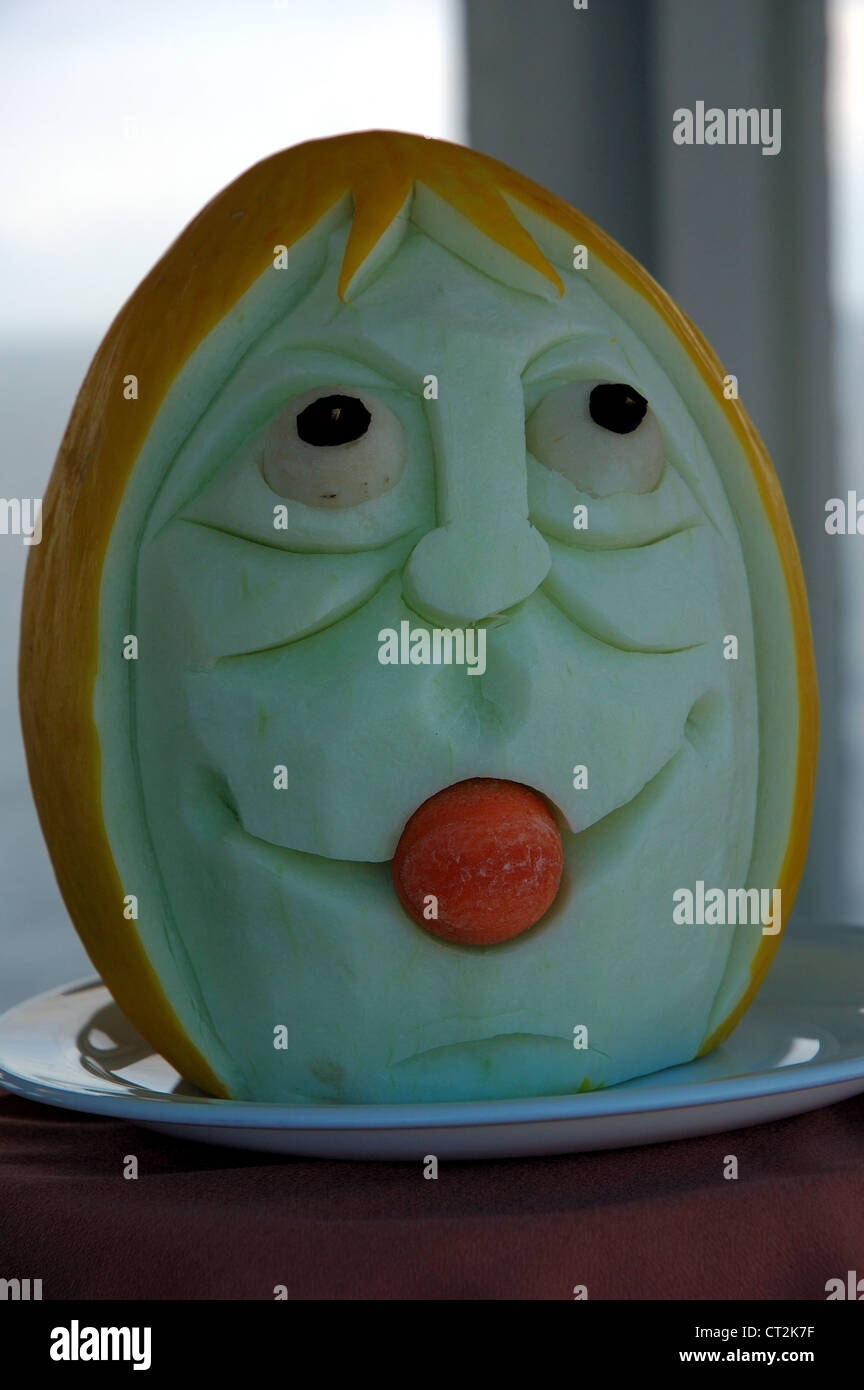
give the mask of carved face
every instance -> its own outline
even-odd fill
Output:
[[[396,1101],[557,1093],[606,1084],[690,1058],[745,991],[761,930],[674,923],[673,894],[682,887],[748,885],[763,818],[785,802],[760,773],[759,669],[766,658],[764,617],[754,627],[754,585],[777,559],[768,519],[761,508],[745,540],[729,499],[746,472],[717,405],[705,432],[696,413],[706,389],[655,309],[603,269],[565,264],[553,227],[530,226],[552,246],[565,293],[553,297],[479,268],[488,242],[465,220],[463,256],[416,222],[348,304],[336,292],[351,219],[323,221],[282,269],[270,268],[187,362],[149,430],[114,523],[101,577],[96,711],[105,830],[125,893],[137,896],[136,927],[175,1016],[231,1095],[244,1098]],[[441,879],[439,842],[414,861],[414,900],[391,868],[406,826],[429,799],[480,779],[531,790],[543,831],[519,831],[525,866],[511,854],[505,815],[481,802]],[[502,879],[481,885],[488,921],[506,921],[527,876],[551,872],[543,835],[555,838],[564,872],[505,932],[461,930],[437,888],[467,881],[480,831],[501,848]],[[794,673],[783,634],[777,644],[783,701],[795,705]],[[124,635],[137,637],[137,660],[121,658]],[[797,729],[797,708],[778,712],[778,725]],[[744,547],[762,544],[764,559],[748,563]],[[465,814],[455,798],[446,831]]]

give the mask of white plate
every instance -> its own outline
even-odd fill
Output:
[[[559,1153],[640,1145],[739,1128],[815,1109],[864,1091],[864,929],[828,928],[808,937],[784,940],[762,992],[730,1039],[707,1057],[599,1092],[522,1100],[384,1105],[284,1105],[226,1101],[205,1096],[188,1084],[138,1036],[98,980],[83,981],[39,996],[0,1016],[0,1086],[33,1100],[134,1122],[174,1136],[220,1145],[298,1155],[362,1159],[483,1158]]]

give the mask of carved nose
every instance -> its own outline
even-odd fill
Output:
[[[414,549],[404,573],[404,593],[408,605],[423,616],[437,621],[471,623],[480,621],[515,605],[531,595],[545,578],[551,563],[549,548],[544,539],[526,519],[515,519],[497,527],[473,518],[470,523],[456,520],[425,535]]]

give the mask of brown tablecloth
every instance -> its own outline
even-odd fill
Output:
[[[0,1092],[0,1277],[42,1278],[44,1299],[272,1299],[275,1285],[285,1285],[291,1299],[571,1299],[574,1284],[587,1285],[589,1299],[824,1299],[826,1281],[855,1269],[864,1278],[864,1096],[804,1116],[726,1134],[635,1149],[526,1160],[441,1163],[437,1180],[423,1179],[421,1165],[275,1158],[177,1141],[122,1123],[55,1110]],[[738,1156],[739,1179],[723,1178],[724,1157]],[[138,1157],[138,1179],[123,1179],[125,1156]]]

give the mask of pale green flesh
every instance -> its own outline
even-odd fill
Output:
[[[762,790],[751,600],[738,530],[711,453],[656,358],[597,291],[604,277],[565,270],[566,296],[551,303],[488,278],[414,229],[371,286],[339,309],[335,287],[347,226],[318,238],[327,266],[300,306],[278,315],[271,272],[250,291],[242,312],[203,343],[165,402],[128,486],[103,571],[100,667],[95,706],[102,747],[105,821],[125,892],[139,896],[138,932],[182,1025],[235,1097],[389,1101],[543,1094],[609,1084],[691,1058],[728,1000],[741,997],[761,928],[672,925],[674,889],[774,885],[789,789]],[[445,944],[409,920],[393,894],[388,863],[409,814],[435,790],[472,776],[509,778],[536,788],[558,809],[567,866],[561,893],[539,926],[503,945],[472,949]],[[327,512],[288,502],[290,530],[273,530],[273,496],[258,468],[257,441],[268,420],[290,396],[326,383],[371,390],[401,417],[409,447],[404,477],[390,493],[354,509]],[[592,500],[524,454],[524,416],[547,388],[572,376],[628,380],[647,396],[666,436],[667,471],[655,494]],[[404,620],[427,626],[462,606],[466,618],[487,611],[487,674],[473,678],[462,667],[380,666],[377,633]],[[755,546],[775,588],[776,552],[751,496],[748,566]],[[758,794],[771,825],[757,878],[749,877]],[[794,690],[775,717],[782,752],[795,725]],[[572,530],[573,504],[589,502],[589,532]],[[121,660],[121,637],[138,634],[139,661]],[[646,308],[645,341],[671,335]],[[439,400],[423,401],[422,378],[438,375]],[[722,638],[739,636],[739,660],[723,660]],[[788,643],[773,633],[784,676],[791,670]],[[589,789],[572,788],[575,763],[588,765]],[[289,790],[273,789],[274,765],[288,766]],[[573,1029],[587,1025],[589,1050],[573,1048]],[[274,1027],[285,1024],[289,1047],[273,1048]]]

